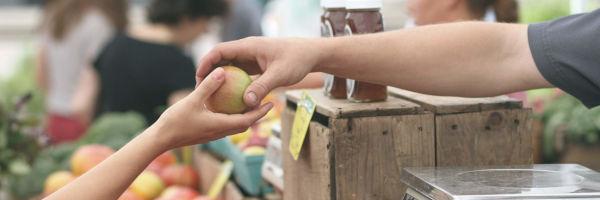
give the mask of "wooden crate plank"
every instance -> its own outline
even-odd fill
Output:
[[[442,115],[436,116],[437,163],[438,166],[468,166],[497,165],[509,165],[532,164],[533,147],[532,126],[533,122],[531,109],[505,109],[503,110],[495,110],[476,113],[469,113]]]
[[[330,129],[316,122],[311,122],[310,126],[299,156],[298,161],[293,159],[288,149],[293,118],[295,112],[288,108],[285,108],[282,114],[282,132],[281,136],[282,142],[282,156],[284,172],[284,199],[315,200],[324,200],[331,199],[332,193],[331,174],[331,166],[332,160],[331,155],[332,147],[331,142],[332,134]]]
[[[336,199],[398,199],[402,197],[406,187],[400,180],[402,168],[407,167],[434,166],[435,162],[434,139],[433,114],[421,114],[417,115],[389,116],[336,120],[331,123],[335,133],[334,137],[335,179]],[[345,129],[346,131],[337,132],[341,129]]]
[[[422,109],[417,104],[398,98],[391,96],[386,101],[367,103],[353,103],[345,99],[330,99],[322,94],[322,89],[305,90],[314,98],[317,103],[316,111],[331,118],[365,117],[372,116],[389,116],[394,115],[415,114],[422,113]],[[296,104],[301,97],[303,90],[292,90],[287,92],[286,93],[286,98]]]
[[[422,106],[426,110],[428,110],[437,114],[463,113],[468,112],[477,112],[500,109],[515,109],[522,108],[522,102],[519,100],[510,98],[507,96],[502,96],[482,98],[468,98],[444,96],[427,95],[392,87],[388,87],[389,93],[394,96],[412,101]]]

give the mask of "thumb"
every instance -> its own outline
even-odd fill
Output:
[[[267,70],[265,73],[260,76],[250,84],[246,90],[244,97],[244,101],[249,107],[257,106],[264,97],[272,90],[277,87],[278,87],[277,76],[275,72]]]
[[[221,86],[225,79],[224,76],[224,71],[221,67],[214,69],[207,77],[202,80],[194,91],[193,94],[198,96],[203,100],[205,100],[210,96]]]

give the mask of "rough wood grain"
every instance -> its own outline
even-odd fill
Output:
[[[531,109],[505,109],[503,110],[496,110],[474,113],[468,113],[444,115],[436,115],[436,124],[437,158],[437,166],[458,166],[505,165],[533,164],[532,126],[533,122]]]
[[[332,160],[331,153],[331,141],[332,137],[331,130],[316,122],[311,122],[310,126],[299,156],[298,160],[293,159],[288,149],[291,132],[291,127],[295,112],[288,108],[285,108],[282,114],[282,132],[281,136],[282,142],[282,157],[284,172],[284,199],[315,200],[324,200],[331,199],[333,186],[330,181],[332,176],[331,167]]]
[[[400,180],[402,168],[407,167],[434,166],[435,162],[434,141],[433,114],[421,114],[417,115],[389,116],[376,117],[343,119],[331,121],[334,132],[335,184],[336,199],[400,199],[405,191],[406,187]]]
[[[506,96],[502,96],[483,98],[465,98],[459,97],[439,96],[427,95],[413,92],[392,87],[388,87],[388,90],[391,95],[414,102],[420,105],[425,109],[437,114],[461,113],[468,112],[478,112],[499,109],[513,109],[522,108],[522,102],[519,100],[510,98]]]
[[[306,90],[308,94],[312,96],[317,103],[316,111],[331,118],[365,117],[372,116],[385,116],[409,114],[415,114],[422,113],[422,109],[416,104],[390,95],[386,101],[367,103],[352,103],[345,99],[331,99],[323,95],[322,89],[312,89],[310,90]],[[286,98],[294,103],[296,103],[301,98],[303,90],[294,90],[286,92]]]

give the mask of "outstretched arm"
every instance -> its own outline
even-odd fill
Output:
[[[332,53],[321,59],[313,70],[323,71],[351,78],[389,85],[427,94],[456,96],[477,97],[498,95],[535,88],[552,87],[542,76],[536,67],[530,51],[527,35],[527,25],[511,24],[497,24],[477,22],[446,24],[356,37],[337,38],[322,44]]]
[[[232,134],[245,131],[250,125],[265,115],[272,106],[271,102],[267,103],[249,112],[242,114],[229,115],[211,112],[205,108],[204,103],[207,98],[219,88],[224,80],[224,73],[221,68],[211,73],[210,77],[203,81],[192,93],[168,108],[154,124],[115,153],[95,167],[46,198],[50,200],[59,199],[117,199],[154,158],[167,150],[188,145],[204,143]]]
[[[301,80],[307,73],[316,71],[329,73],[344,77],[388,85],[428,94],[475,97],[497,95],[534,88],[551,87],[537,69],[530,52],[527,35],[527,25],[509,24],[497,24],[478,22],[457,23],[427,26],[410,29],[374,34],[347,37],[306,39],[300,38],[249,38],[220,44],[201,60],[197,74],[197,80],[201,80],[213,67],[226,63],[237,65],[250,73],[263,74],[246,90],[245,101],[247,105],[255,105],[272,89],[293,84]]]

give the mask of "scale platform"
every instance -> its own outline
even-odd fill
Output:
[[[477,200],[500,199],[548,200],[565,199],[600,199],[600,173],[577,164],[538,164],[540,165],[485,167],[445,167],[411,168],[404,169],[401,180],[409,186],[403,199],[408,200]]]

